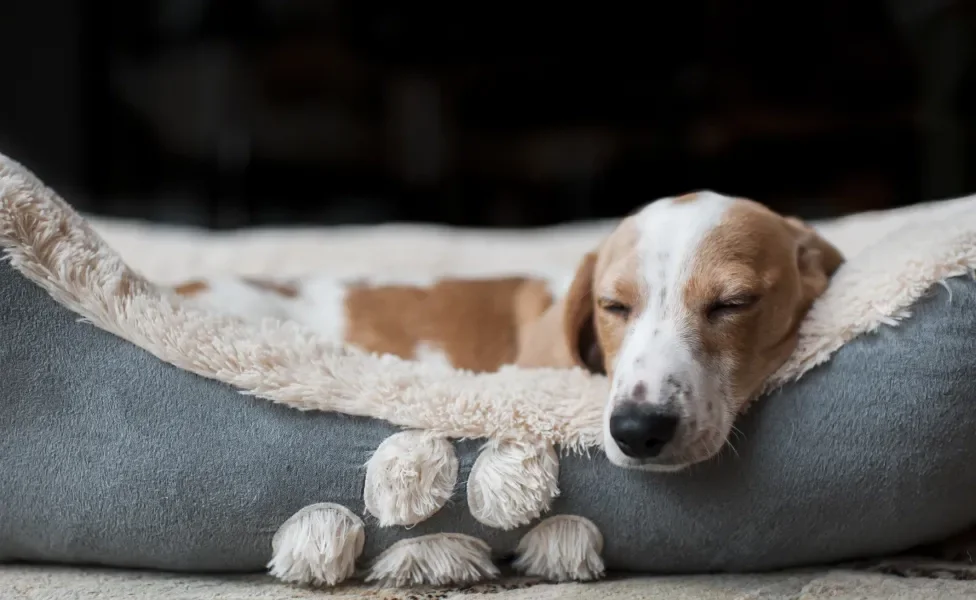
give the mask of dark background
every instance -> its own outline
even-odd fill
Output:
[[[5,71],[0,96],[0,151],[21,160],[83,210],[93,213],[228,228],[263,224],[427,221],[474,226],[535,226],[570,220],[618,216],[655,197],[704,188],[755,198],[785,212],[812,218],[894,206],[976,191],[972,145],[976,112],[973,51],[974,2],[945,0],[681,0],[639,4],[453,3],[287,0],[34,0],[4,3],[0,42]]]

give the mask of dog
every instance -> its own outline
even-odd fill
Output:
[[[322,278],[291,284],[232,278],[189,282],[173,290],[191,302],[199,302],[246,317],[272,317],[300,322],[330,342],[354,345],[362,350],[488,373],[510,363],[523,367],[581,368],[610,377],[611,387],[604,418],[604,447],[609,460],[620,467],[673,472],[715,456],[726,443],[735,419],[761,390],[764,381],[787,360],[797,344],[799,325],[815,299],[824,292],[843,259],[839,251],[800,220],[782,216],[753,201],[704,191],[652,202],[621,221],[597,249],[583,256],[573,276],[562,281],[522,277],[477,280],[444,279],[429,283],[353,282]]]
[[[825,291],[833,274],[844,261],[839,251],[799,219],[783,217],[755,202],[706,191],[655,201],[622,221],[597,250],[583,257],[567,294],[533,325],[516,363],[522,366],[582,366],[605,371],[612,381],[604,418],[604,447],[609,460],[618,466],[660,471],[675,471],[715,456],[726,443],[735,418],[760,391],[765,380],[789,358],[798,340],[799,325],[815,299]]]

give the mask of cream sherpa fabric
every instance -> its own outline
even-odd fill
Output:
[[[61,199],[21,165],[0,156],[0,241],[16,269],[49,292],[55,299],[95,324],[186,370],[228,383],[246,392],[302,410],[325,410],[383,419],[406,428],[423,429],[448,437],[544,442],[574,449],[600,444],[602,407],[608,388],[606,379],[579,371],[506,369],[496,374],[477,374],[443,369],[326,344],[293,324],[268,321],[258,324],[188,308],[130,268],[98,234]],[[847,340],[907,316],[906,310],[931,284],[968,272],[976,262],[976,196],[878,215],[863,215],[820,227],[850,258],[802,326],[799,348],[768,384],[770,389],[797,377],[826,359]],[[304,256],[304,270],[335,267],[337,276],[373,264],[372,270],[394,269],[405,260],[434,272],[487,274],[512,260],[535,272],[573,266],[582,251],[591,247],[608,228],[607,223],[590,227],[551,230],[535,236],[467,232],[429,236],[425,229],[350,230],[343,235],[295,231],[289,244],[280,244],[281,233],[270,232],[200,238],[188,251],[199,256],[235,256],[237,271],[254,274],[274,268],[280,275],[284,256]],[[140,270],[160,279],[168,279],[135,245],[150,247],[170,264],[180,264],[175,246],[188,239],[185,231],[163,232],[155,239],[103,223],[101,228]],[[407,246],[419,254],[407,257]],[[266,255],[265,263],[250,259]]]

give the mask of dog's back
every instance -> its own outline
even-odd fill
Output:
[[[440,279],[428,285],[410,284],[378,284],[365,281],[347,282],[323,277],[290,283],[240,278],[197,280],[174,287],[174,291],[191,302],[249,319],[273,318],[293,321],[311,329],[326,341],[349,344],[366,351],[435,363],[481,372],[492,371],[515,361],[527,327],[539,318],[554,301],[546,280],[519,277],[491,279]]]

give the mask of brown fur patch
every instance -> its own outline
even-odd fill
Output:
[[[840,263],[840,254],[828,243],[807,228],[789,220],[752,201],[738,200],[729,210],[722,222],[706,235],[697,251],[691,275],[682,291],[684,304],[693,322],[688,324],[698,335],[702,352],[711,357],[719,357],[730,368],[733,387],[740,398],[752,397],[767,377],[786,360],[795,347],[799,325],[812,303],[827,287],[830,276]],[[710,320],[708,310],[718,302],[750,297],[757,299],[752,306],[726,311]]]
[[[697,192],[690,193],[684,194],[673,199],[673,204],[684,204],[693,202],[698,199],[699,193]]]
[[[194,280],[179,285],[174,288],[176,294],[187,297],[192,297],[208,290],[209,286],[206,282],[199,280]]]
[[[546,283],[540,280],[528,280],[516,290],[514,301],[514,313],[515,323],[519,336],[519,345],[522,345],[527,328],[540,319],[540,318],[552,304],[554,300]]]
[[[611,372],[626,335],[629,319],[603,310],[596,305],[603,299],[613,300],[631,308],[630,318],[636,318],[645,308],[648,290],[643,289],[644,283],[638,275],[640,264],[637,253],[638,233],[635,218],[629,218],[624,220],[602,245],[599,251],[591,285],[594,289],[594,325],[597,339],[607,371]]]
[[[445,353],[453,366],[474,371],[493,371],[516,358],[521,328],[538,316],[551,302],[544,285],[537,281],[520,278],[508,278],[492,280],[443,280],[427,288],[408,286],[356,286],[349,289],[345,299],[347,342],[371,352],[394,354],[404,358],[413,358],[418,344],[427,344]]]
[[[299,292],[299,288],[293,284],[289,284],[245,277],[241,279],[249,285],[267,291],[280,295],[287,298],[294,298],[298,296]]]

